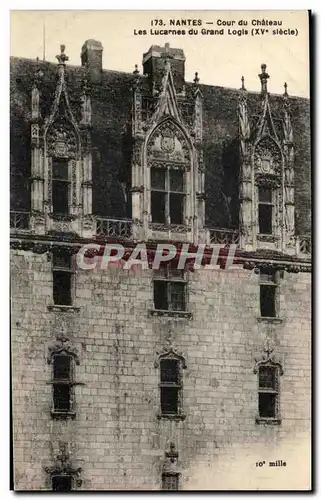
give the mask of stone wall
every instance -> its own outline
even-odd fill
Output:
[[[307,484],[309,458],[311,349],[310,344],[310,275],[305,273],[292,274],[285,272],[280,284],[280,309],[281,323],[259,322],[259,277],[251,271],[241,269],[196,271],[189,273],[188,287],[190,319],[150,316],[153,305],[152,271],[137,273],[118,269],[86,271],[78,270],[75,276],[75,308],[66,312],[47,310],[52,303],[52,286],[51,263],[47,256],[13,249],[11,270],[13,421],[14,482],[16,490],[50,490],[50,480],[43,467],[53,465],[60,441],[68,443],[73,465],[83,469],[81,490],[125,489],[129,490],[160,489],[163,460],[170,443],[174,442],[179,455],[180,489],[222,489],[302,487],[303,478]],[[75,420],[59,421],[51,419],[51,367],[46,360],[48,349],[60,331],[65,331],[78,350],[80,364],[76,368],[76,381],[85,384],[76,386],[76,416]],[[270,426],[255,424],[257,408],[257,376],[253,372],[255,358],[262,356],[267,339],[282,362],[284,371],[280,385],[282,425]],[[185,420],[171,421],[156,418],[159,408],[159,369],[154,367],[158,351],[170,343],[185,356],[187,366],[183,373],[183,392]],[[288,466],[275,468],[268,467],[268,461],[284,460]],[[256,462],[266,460],[266,466],[256,468]]]

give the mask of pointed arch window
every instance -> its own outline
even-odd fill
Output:
[[[150,190],[150,219],[152,223],[167,226],[185,226],[189,215],[192,211],[192,207],[189,204],[189,198],[185,194],[193,194],[192,171],[192,144],[186,132],[178,122],[174,119],[166,118],[158,124],[149,137],[146,144],[146,152],[147,164],[149,168],[148,181],[148,190]]]

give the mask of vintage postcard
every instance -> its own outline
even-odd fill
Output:
[[[311,490],[311,187],[309,47],[309,11],[11,11],[10,104],[10,220],[13,486],[16,491],[178,491]]]

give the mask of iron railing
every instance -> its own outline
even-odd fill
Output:
[[[299,254],[310,255],[311,255],[311,238],[308,236],[298,236],[297,239],[297,250]]]
[[[240,234],[238,230],[224,229],[217,229],[209,228],[208,230],[210,243],[223,245],[228,246],[232,244],[236,244],[238,247],[240,243]]]
[[[130,239],[132,236],[132,220],[126,219],[113,219],[102,217],[97,217],[97,224],[96,235],[99,236],[112,237],[126,239]]]
[[[29,212],[19,211],[14,211],[10,212],[10,228],[13,230],[28,230],[29,228],[29,219],[30,215]]]

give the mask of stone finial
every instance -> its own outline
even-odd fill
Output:
[[[245,80],[243,75],[241,78],[241,89],[239,90],[246,90],[246,89],[244,84]]]
[[[65,65],[65,62],[69,60],[68,56],[65,53],[65,45],[60,45],[60,54],[56,56],[57,59],[59,64]]]
[[[261,93],[267,93],[267,82],[270,77],[270,76],[266,71],[267,66],[263,63],[262,65],[261,63],[261,74],[258,75],[260,79],[261,83]]]
[[[139,65],[135,64],[135,68],[133,72],[134,75],[138,75],[139,73],[138,66]]]
[[[284,92],[283,96],[286,97],[288,97],[287,87],[288,87],[287,83],[285,81],[284,86]]]
[[[44,74],[41,70],[40,67],[39,61],[39,57],[37,57],[36,60],[36,64],[34,76],[34,83],[38,88],[38,86],[41,82],[43,78]]]
[[[195,72],[195,76],[193,81],[195,85],[199,85],[198,84],[200,80],[200,78],[198,76],[198,72]]]

